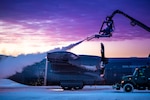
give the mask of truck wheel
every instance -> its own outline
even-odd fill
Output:
[[[134,88],[132,84],[128,83],[124,85],[123,88],[125,92],[132,92]]]

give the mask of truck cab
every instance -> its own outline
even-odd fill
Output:
[[[133,74],[134,75],[130,75],[124,76],[123,75],[122,80],[120,84],[117,84],[113,87],[116,88],[118,91],[120,88],[124,88],[122,89],[126,92],[130,92],[134,90],[135,89],[142,90],[146,90],[146,89],[150,90],[150,66],[146,67],[144,67],[136,68]]]

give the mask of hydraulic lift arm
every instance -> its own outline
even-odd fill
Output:
[[[149,32],[150,32],[150,27],[147,26],[141,22],[137,20],[123,12],[119,10],[117,10],[113,12],[111,16],[108,16],[107,20],[110,21],[108,20],[112,20],[113,17],[117,14],[121,14],[125,16],[126,17],[131,20],[131,25],[133,26],[137,25],[141,27]]]
[[[114,28],[114,24],[113,17],[117,14],[121,14],[131,20],[131,25],[133,26],[137,25],[141,27],[147,31],[150,32],[150,27],[147,26],[141,22],[137,20],[123,12],[119,10],[115,10],[110,16],[107,16],[105,22],[104,20],[100,29],[99,34],[97,34],[87,38],[88,41],[94,38],[107,37],[111,37],[112,35],[112,31],[113,33],[115,26]]]

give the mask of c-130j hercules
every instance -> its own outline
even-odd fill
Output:
[[[145,58],[106,58],[105,55],[104,50],[104,46],[101,42],[101,57],[97,56],[83,55],[77,55],[70,52],[62,51],[47,53],[47,57],[46,66],[41,67],[37,66],[30,66],[23,69],[22,73],[18,73],[8,78],[10,79],[23,84],[32,85],[56,85],[60,86],[64,89],[81,89],[86,85],[100,85],[113,84],[118,83],[121,79],[122,76],[132,74],[132,73],[136,67],[149,66],[150,66],[150,59],[149,57]],[[99,34],[94,35],[85,39],[86,40],[88,41],[94,38],[109,37],[111,37],[114,29],[114,24],[113,17],[117,14],[121,14],[131,20],[131,25],[133,26],[137,25],[143,28],[147,31],[150,32],[150,28],[139,21],[119,10],[115,10],[111,15],[111,16],[106,17],[106,19],[103,23],[100,29]],[[45,74],[46,75],[41,75],[40,72],[44,72]]]

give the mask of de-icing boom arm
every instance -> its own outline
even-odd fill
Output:
[[[147,26],[141,22],[137,20],[123,12],[119,10],[115,10],[111,15],[106,17],[106,21],[104,21],[100,29],[99,34],[104,35],[108,35],[110,38],[112,36],[111,32],[113,32],[114,28],[113,17],[117,14],[121,14],[131,20],[131,25],[133,26],[137,25],[141,27],[147,31],[150,32],[150,27]],[[103,28],[105,24],[106,28],[104,30]]]
[[[150,32],[150,27],[147,26],[141,22],[137,20],[123,12],[119,10],[117,10],[113,12],[111,16],[108,16],[108,20],[112,20],[113,17],[117,14],[121,14],[125,16],[126,17],[131,20],[131,25],[133,26],[137,25],[141,27],[149,32]]]
[[[100,29],[99,34],[97,34],[87,38],[88,41],[94,38],[107,37],[111,37],[112,35],[113,30],[114,32],[114,24],[113,17],[117,14],[121,14],[131,20],[131,25],[133,26],[137,25],[141,27],[147,31],[150,32],[150,27],[147,26],[141,22],[137,20],[123,12],[119,10],[115,10],[110,16],[107,16],[105,22],[104,20]]]

